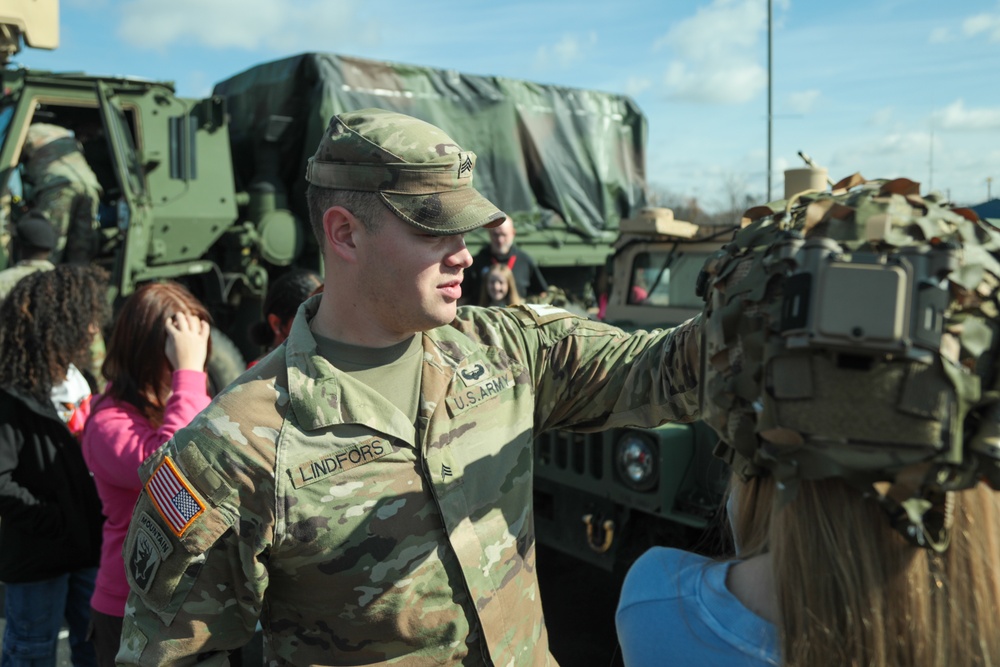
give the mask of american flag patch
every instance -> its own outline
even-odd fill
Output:
[[[174,533],[179,537],[204,510],[205,506],[197,497],[184,478],[180,475],[171,459],[168,455],[155,470],[146,485],[146,490],[155,507]]]

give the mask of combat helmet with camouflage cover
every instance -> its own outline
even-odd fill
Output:
[[[995,257],[1000,233],[967,210],[954,207],[937,194],[919,195],[919,184],[906,179],[866,181],[857,174],[822,192],[807,192],[786,201],[749,210],[734,240],[707,261],[699,281],[699,292],[706,298],[702,363],[702,417],[721,437],[717,452],[744,478],[771,473],[778,484],[780,503],[792,500],[799,481],[839,477],[879,501],[894,527],[913,543],[939,551],[946,550],[953,494],[983,480],[1000,489],[1000,379],[996,370],[1000,349],[1000,264]]]

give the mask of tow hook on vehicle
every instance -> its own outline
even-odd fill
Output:
[[[588,546],[594,551],[603,554],[609,550],[613,542],[615,525],[613,521],[609,519],[602,522],[592,514],[585,514],[582,519],[586,526],[586,534]]]

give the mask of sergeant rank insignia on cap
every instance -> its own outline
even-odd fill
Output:
[[[146,490],[154,505],[173,532],[180,537],[196,518],[204,512],[205,507],[177,469],[168,455],[157,467],[146,485]]]

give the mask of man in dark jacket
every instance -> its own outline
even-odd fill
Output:
[[[517,247],[514,243],[516,232],[512,221],[508,216],[500,226],[489,229],[490,243],[473,257],[473,265],[466,273],[466,283],[463,287],[463,302],[474,305],[479,303],[483,278],[492,265],[499,263],[504,264],[512,270],[519,296],[530,301],[532,297],[544,296],[548,289],[548,285],[534,259],[525,251]]]

